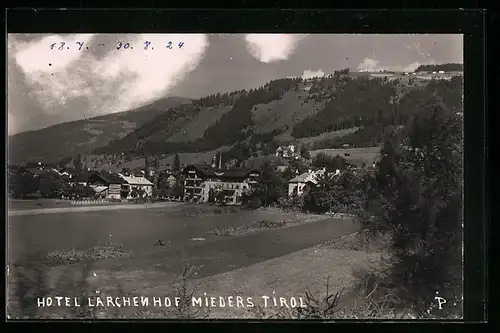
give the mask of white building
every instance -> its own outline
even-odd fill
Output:
[[[290,197],[294,195],[300,196],[304,193],[305,188],[308,183],[313,184],[317,184],[318,180],[318,176],[324,174],[325,169],[321,169],[316,171],[309,170],[306,172],[301,174],[294,178],[289,181],[288,186],[288,196]]]
[[[276,155],[277,157],[290,158],[294,157],[296,154],[295,147],[294,145],[290,145],[288,146],[282,146],[278,147],[276,151]]]
[[[134,188],[137,189],[142,189],[144,192],[144,197],[148,197],[152,196],[153,184],[153,183],[143,177],[130,176],[126,176],[122,174],[118,173],[119,176],[123,179],[125,183],[125,187],[128,187],[128,194],[127,199],[132,199],[131,193]]]
[[[208,202],[210,199],[210,192],[223,194],[226,204],[241,204],[241,198],[243,193],[249,190],[257,184],[257,180],[259,176],[259,172],[255,170],[247,169],[219,170],[207,165],[199,164],[194,164],[186,167],[183,172],[185,175],[184,194],[185,200],[193,200],[196,202]]]
[[[312,186],[318,184],[318,177],[326,173],[326,168],[321,169],[316,171],[310,170],[290,180],[288,186],[288,197],[295,195],[299,196],[303,194],[305,190],[307,185]],[[337,169],[334,175],[339,175],[341,170]]]

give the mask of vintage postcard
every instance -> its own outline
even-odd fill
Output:
[[[8,213],[7,314],[10,319],[418,319],[461,319],[463,314],[462,278],[463,116],[463,35],[445,34],[8,34]]]

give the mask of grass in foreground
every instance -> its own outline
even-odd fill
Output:
[[[249,225],[239,226],[235,226],[227,228],[222,229],[218,227],[214,229],[209,231],[209,235],[228,236],[234,237],[241,236],[261,231],[266,230],[276,229],[288,227],[305,223],[317,221],[326,218],[323,216],[319,216],[313,215],[309,216],[305,215],[291,220],[283,220],[279,221],[267,220],[263,220],[257,221]]]

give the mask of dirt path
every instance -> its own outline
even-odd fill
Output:
[[[180,205],[183,203],[169,202],[161,202],[163,203],[140,204],[114,205],[85,206],[72,207],[54,208],[37,209],[27,210],[14,210],[8,211],[8,216],[36,215],[43,214],[67,213],[76,212],[102,211],[103,210],[115,210],[138,209],[172,207]]]

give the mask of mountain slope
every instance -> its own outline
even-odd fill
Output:
[[[120,125],[119,133],[113,135],[107,132],[105,136],[109,144],[103,144],[104,138],[97,144],[89,143],[88,134],[85,149],[80,150],[79,141],[67,135],[63,140],[68,141],[64,157],[75,156],[77,152],[94,148],[91,154],[82,157],[85,165],[92,168],[107,167],[120,168],[126,165],[144,165],[139,160],[145,156],[155,156],[154,160],[166,162],[179,152],[187,160],[210,159],[214,152],[224,151],[224,159],[240,163],[252,157],[273,154],[278,145],[290,143],[311,149],[324,149],[339,148],[346,144],[354,148],[379,146],[386,136],[400,130],[414,115],[427,110],[432,103],[441,103],[453,111],[462,112],[462,77],[449,77],[445,80],[429,80],[410,77],[402,73],[383,78],[369,73],[350,73],[346,69],[325,77],[309,79],[293,78],[273,80],[262,86],[248,91],[242,90],[208,96],[174,108],[167,108],[159,101],[136,112],[142,114],[147,111],[150,116],[130,124],[128,116],[115,115],[127,119],[109,121],[111,116],[94,118],[77,126],[79,131],[93,131],[93,137],[100,137],[95,127],[89,128],[89,124],[94,125],[104,118],[108,124]],[[51,134],[64,137],[61,129]]]
[[[353,147],[371,147],[379,145],[386,136],[398,130],[415,114],[425,111],[430,97],[439,100],[449,108],[460,112],[461,78],[432,81],[412,79],[399,73],[390,78],[373,77],[368,73],[352,73],[340,71],[326,77],[309,79],[291,78],[275,80],[255,89],[209,96],[195,101],[191,104],[158,116],[134,131],[126,137],[96,151],[100,159],[114,161],[116,168],[122,152],[127,162],[145,156],[156,156],[162,161],[172,157],[176,153],[187,154],[186,159],[201,158],[210,160],[210,153],[225,147],[224,159],[240,162],[254,156],[273,154],[278,144],[293,143],[300,147],[307,146],[311,149],[338,148],[346,143]]]
[[[118,140],[124,137],[147,122],[168,110],[190,102],[190,100],[182,97],[167,97],[145,106],[133,110],[100,116],[56,125],[39,130],[20,133],[9,137],[9,163],[17,163],[24,160],[41,160],[47,162],[55,162],[62,158],[80,153],[88,152],[96,148],[108,145],[113,140]]]
[[[178,152],[187,152],[208,151],[223,146],[230,146],[253,135],[264,134],[274,132],[281,134],[285,132],[289,134],[293,126],[322,107],[322,101],[318,102],[307,99],[310,94],[303,89],[312,83],[297,79],[280,79],[272,81],[261,87],[248,91],[239,91],[211,96],[193,102],[193,104],[159,116],[122,139],[98,150],[99,153],[116,154],[133,150],[138,154],[168,154]]]

